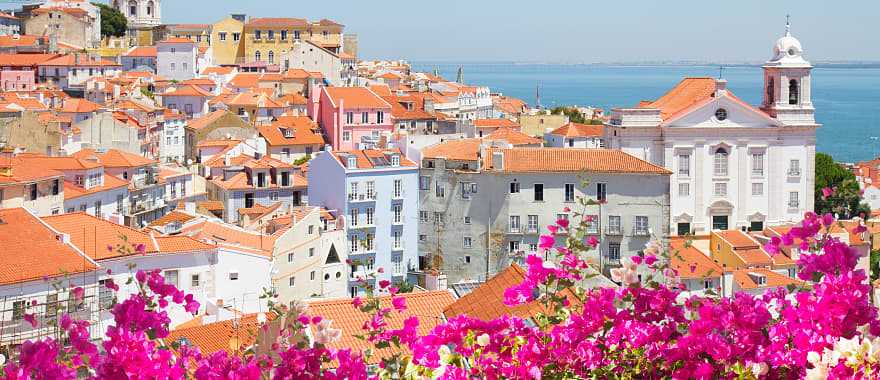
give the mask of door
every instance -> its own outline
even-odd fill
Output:
[[[728,230],[729,225],[728,223],[728,219],[729,217],[725,215],[721,216],[716,215],[712,217],[713,230]]]

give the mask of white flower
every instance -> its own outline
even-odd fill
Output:
[[[315,342],[319,344],[326,345],[338,341],[341,337],[342,332],[340,329],[336,329],[330,328],[332,321],[328,319],[323,319],[317,326],[317,330],[315,334]]]
[[[484,347],[488,345],[490,342],[490,338],[488,334],[484,333],[483,334],[477,337],[476,339],[476,343],[480,346]]]
[[[780,309],[778,300],[774,298],[769,302],[767,304],[767,309],[773,319],[778,319],[780,315],[779,310]]]
[[[820,354],[814,351],[810,351],[807,355],[807,361],[812,364],[817,365],[820,361],[821,359]]]
[[[825,380],[828,376],[828,372],[826,367],[822,366],[810,369],[807,369],[805,380]]]
[[[440,362],[444,364],[448,364],[450,363],[452,358],[452,354],[450,349],[448,346],[444,345],[438,349],[438,353],[440,360]]]
[[[301,300],[296,300],[292,302],[291,306],[291,310],[297,315],[301,315],[308,314],[309,311],[309,307],[307,303]]]
[[[769,366],[766,363],[763,362],[759,363],[753,363],[751,367],[751,371],[756,377],[760,377],[767,374],[769,370]]]

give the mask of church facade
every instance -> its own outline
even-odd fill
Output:
[[[820,125],[815,121],[810,89],[811,64],[804,59],[802,45],[791,34],[787,23],[785,35],[774,44],[772,58],[764,64],[764,100],[758,107],[747,104],[728,90],[726,80],[711,78],[685,78],[675,87],[657,100],[641,102],[637,107],[614,109],[605,132],[611,148],[621,150],[667,168],[673,172],[670,180],[671,232],[675,235],[699,234],[714,230],[762,230],[765,226],[798,221],[805,211],[813,211],[814,199],[816,130]]]

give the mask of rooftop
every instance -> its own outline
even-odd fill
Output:
[[[341,103],[346,109],[369,108],[391,108],[391,105],[375,93],[369,89],[361,87],[323,87],[334,106],[339,107]]]
[[[582,172],[657,175],[668,175],[672,173],[668,170],[618,150],[600,149],[556,148],[519,148],[487,149],[487,153],[483,157],[485,163],[484,167],[493,171],[492,164],[494,152],[503,153],[503,171],[510,172]]]

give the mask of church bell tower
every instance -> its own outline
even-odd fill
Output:
[[[799,40],[792,36],[790,21],[787,19],[784,36],[778,39],[773,48],[773,57],[763,65],[764,77],[764,96],[762,104],[762,109],[785,125],[815,125],[814,109],[811,99],[811,74],[812,66],[803,56],[803,49]]]

